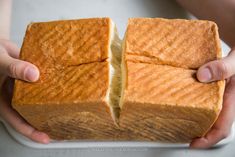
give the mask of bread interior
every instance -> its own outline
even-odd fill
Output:
[[[119,38],[117,30],[115,24],[111,21],[110,33],[109,52],[109,76],[109,89],[107,95],[107,99],[108,103],[110,106],[112,114],[112,117],[116,123],[117,124],[118,123],[119,113],[120,109],[119,104],[121,89],[121,61],[122,57],[121,53],[122,53],[121,43],[122,43],[120,39]]]

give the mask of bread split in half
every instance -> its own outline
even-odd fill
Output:
[[[202,65],[210,61],[221,58],[221,50],[217,27],[214,22],[195,20],[171,20],[156,18],[135,18],[129,19],[125,37],[122,43],[119,38],[115,26],[110,18],[91,18],[89,19],[71,20],[37,23],[30,24],[27,29],[20,55],[21,59],[35,64],[40,69],[40,79],[34,83],[16,80],[14,90],[12,105],[30,124],[39,130],[47,133],[53,139],[67,140],[74,139],[99,140],[130,140],[176,142],[189,142],[194,138],[205,135],[217,118],[222,107],[222,100],[225,83],[221,81],[210,83],[201,83],[195,78],[196,70]]]

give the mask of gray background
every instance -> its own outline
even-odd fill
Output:
[[[117,25],[121,37],[123,37],[128,17],[154,17],[177,18],[189,18],[189,15],[172,0],[36,0],[13,0],[12,17],[11,39],[20,46],[21,46],[26,26],[31,22],[64,19],[91,17],[101,17],[99,16],[111,17]],[[154,148],[150,149],[140,148],[136,149],[132,148],[98,149],[44,149],[34,149],[23,146],[15,141],[11,137],[7,132],[2,124],[0,124],[0,157],[30,157],[34,156],[47,157],[51,157],[55,156],[58,157],[67,156],[71,157],[78,156],[136,156],[134,157],[143,156],[148,156],[183,157],[188,156],[192,157],[207,156],[219,157],[224,156],[228,157],[235,156],[235,141],[224,147],[215,149],[205,150],[175,149],[160,149]],[[223,47],[225,53],[230,50],[224,44]]]

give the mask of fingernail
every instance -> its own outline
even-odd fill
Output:
[[[209,68],[205,68],[201,70],[200,70],[198,74],[198,77],[199,81],[203,82],[207,82],[211,80],[212,79],[211,70],[210,72]]]
[[[28,67],[26,70],[26,79],[29,81],[34,81],[38,80],[39,76],[39,74],[38,70],[34,69],[36,68]]]

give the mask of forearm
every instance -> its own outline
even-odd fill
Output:
[[[218,24],[221,38],[231,47],[235,47],[235,1],[233,0],[183,0],[177,0],[182,7],[183,7],[200,19],[206,19],[214,21]]]
[[[11,14],[11,8],[12,0],[0,0],[0,39],[9,39],[10,35],[10,30]]]

